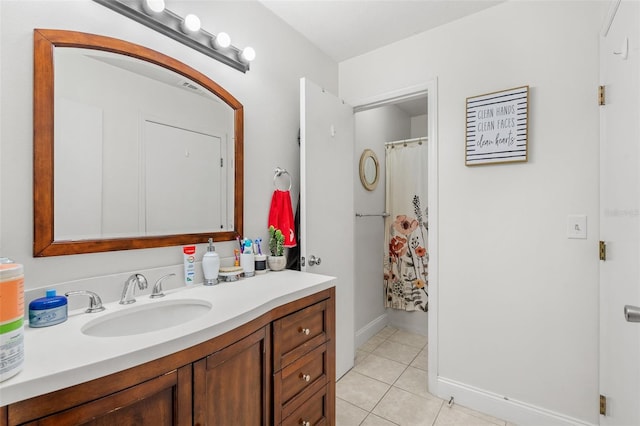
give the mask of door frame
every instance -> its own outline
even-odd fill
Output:
[[[438,143],[438,78],[434,77],[423,84],[404,88],[384,93],[354,102],[354,113],[392,104],[401,101],[427,96],[427,117],[428,141],[427,145],[428,171],[428,213],[429,227],[428,250],[429,255],[428,344],[428,391],[437,396],[438,374],[438,303],[439,243],[439,200]]]

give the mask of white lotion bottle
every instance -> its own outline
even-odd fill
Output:
[[[205,280],[203,284],[208,286],[218,284],[218,278],[220,266],[220,259],[219,255],[215,251],[212,238],[209,238],[208,242],[209,244],[206,252],[203,257],[202,262],[203,271]]]

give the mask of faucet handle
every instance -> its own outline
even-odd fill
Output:
[[[163,280],[176,275],[175,273],[170,273],[158,279],[154,285],[150,298],[160,298],[166,296],[163,292],[162,285]]]
[[[84,295],[89,296],[89,307],[84,311],[87,313],[92,313],[104,311],[105,309],[99,296],[99,295],[91,291],[85,290],[80,290],[76,291],[72,291],[65,293],[66,297],[77,295]]]

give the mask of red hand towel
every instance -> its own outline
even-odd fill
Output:
[[[273,193],[269,215],[268,224],[269,225],[281,230],[284,236],[284,247],[295,247],[297,244],[296,240],[294,219],[291,202],[290,192],[276,189]]]

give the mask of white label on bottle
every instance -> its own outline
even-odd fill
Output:
[[[24,346],[23,327],[21,326],[17,329],[6,333],[0,334],[0,381],[7,379],[11,377],[19,372],[24,361]]]

